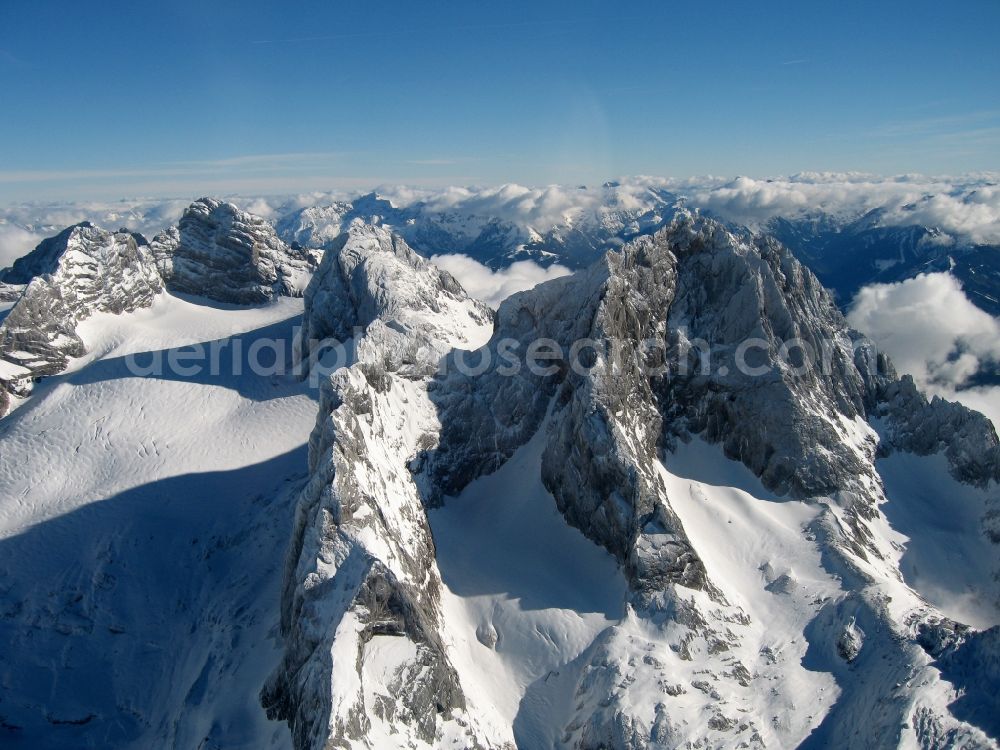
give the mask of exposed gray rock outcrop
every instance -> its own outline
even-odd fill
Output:
[[[278,238],[270,223],[229,203],[211,198],[200,198],[185,211],[177,226],[157,235],[151,242],[157,265],[169,290],[201,296],[223,302],[243,305],[264,303],[277,295],[300,296],[308,282],[314,262],[309,254],[292,250]]]
[[[678,635],[672,646],[688,658],[701,658],[728,688],[732,706],[749,700],[745,668],[725,667],[718,656],[735,647],[749,618],[720,594],[683,527],[657,468],[661,452],[694,435],[721,445],[728,456],[743,463],[774,493],[813,500],[826,508],[816,521],[828,553],[856,591],[853,607],[882,632],[898,629],[873,588],[869,560],[885,561],[887,552],[871,527],[885,498],[876,465],[877,437],[866,421],[888,411],[896,427],[896,446],[920,452],[946,451],[959,480],[990,482],[996,439],[987,422],[960,406],[912,399],[900,407],[900,384],[890,363],[850,328],[821,284],[774,240],[736,234],[714,221],[688,216],[647,237],[638,238],[585,272],[547,283],[503,302],[487,352],[491,365],[478,375],[464,375],[452,368],[431,391],[443,422],[439,443],[418,462],[432,503],[457,493],[473,479],[496,469],[539,429],[547,430],[541,477],[569,523],[616,555],[628,573],[636,615]],[[581,712],[566,725],[574,747],[652,748],[652,734],[667,732],[684,738],[682,712],[666,697],[655,728],[629,708],[628,684],[655,682],[657,669],[649,663],[625,663],[613,643],[634,638],[626,628],[594,644],[587,669],[574,688],[591,712],[586,720]],[[707,725],[727,742],[761,746],[762,725],[735,719],[724,710]],[[871,711],[871,721],[888,731],[905,720],[899,703],[867,707],[860,696],[846,711]],[[882,637],[878,653],[902,673],[918,647],[912,641]],[[527,366],[527,345],[545,339],[559,352],[541,362],[544,375]],[[842,645],[852,620],[833,609],[830,642]],[[921,425],[927,447],[904,438],[904,425]],[[854,659],[861,648],[856,638],[844,658]],[[687,599],[691,590],[703,592],[709,599]],[[512,373],[510,351],[521,366]]]
[[[334,373],[322,387],[318,421],[310,440],[310,480],[300,499],[289,552],[282,612],[285,658],[261,695],[269,716],[289,721],[297,750],[377,746],[381,742],[418,747],[458,746],[471,748],[491,745],[477,724],[441,638],[440,579],[435,560],[434,545],[420,493],[406,465],[435,426],[435,414],[426,394],[426,381],[443,352],[456,345],[469,345],[467,337],[492,319],[488,308],[467,298],[455,280],[418,258],[400,239],[383,229],[357,224],[326,255],[306,294],[305,328],[310,337],[354,336],[355,363]]]
[[[149,306],[163,287],[149,247],[142,235],[125,231],[109,232],[86,222],[68,228],[55,237],[45,240],[31,253],[18,261],[5,277],[27,285],[17,302],[0,324],[0,414],[4,414],[9,404],[7,393],[26,397],[34,379],[62,371],[70,359],[85,354],[85,347],[76,330],[79,323],[95,313],[104,312],[118,314]]]
[[[898,449],[924,456],[942,451],[947,457],[954,477],[962,482],[985,488],[991,483],[1000,484],[1000,441],[990,420],[983,415],[960,404],[935,397],[929,401],[917,389],[911,377],[907,375],[900,380],[887,383],[879,393],[880,401],[876,413],[885,418],[888,432],[881,447],[885,453]]]
[[[637,586],[659,590],[668,581],[703,587],[704,575],[671,510],[655,468],[659,449],[693,433],[723,444],[728,455],[744,462],[774,491],[807,497],[844,491],[867,492],[878,485],[870,460],[875,446],[858,446],[845,439],[846,425],[865,416],[866,375],[854,366],[853,342],[844,320],[816,279],[773,243],[744,241],[709,220],[689,219],[635,241],[587,271],[509,298],[501,307],[490,347],[491,370],[472,377],[457,375],[437,385],[435,393],[445,416],[440,445],[429,460],[434,489],[452,495],[477,476],[493,470],[532,435],[550,409],[549,442],[543,467],[544,478],[570,522],[628,564]],[[510,376],[500,349],[515,341],[519,357],[525,357],[530,341],[554,340],[562,354],[544,365],[554,372],[537,375],[526,365]],[[782,357],[782,345],[794,338],[827,358],[799,375]],[[737,349],[748,339],[756,339],[756,360],[739,367]],[[695,357],[704,351],[710,357],[704,364]],[[866,502],[871,513],[877,497]]]
[[[884,490],[876,464],[879,448],[946,453],[959,480],[990,485],[996,436],[970,412],[919,397],[844,319],[818,281],[774,241],[734,232],[711,220],[686,214],[655,234],[638,238],[586,270],[514,296],[500,305],[491,339],[478,352],[465,352],[468,331],[490,321],[488,311],[467,299],[452,278],[433,269],[384,228],[356,223],[332,241],[307,294],[301,355],[315,366],[318,341],[354,339],[355,362],[333,374],[322,393],[319,421],[310,441],[312,479],[302,498],[292,542],[283,608],[285,659],[262,696],[272,715],[289,720],[299,749],[379,743],[386,723],[401,733],[389,743],[491,745],[493,735],[475,723],[475,706],[449,657],[439,578],[425,511],[500,467],[536,434],[543,431],[540,477],[566,521],[616,557],[629,583],[627,615],[600,633],[574,662],[531,686],[521,708],[563,706],[546,715],[567,747],[634,749],[691,743],[706,747],[766,747],[816,730],[816,739],[847,747],[893,746],[912,717],[919,716],[918,737],[956,736],[983,745],[982,719],[970,723],[923,690],[938,674],[916,628],[888,606],[900,583],[897,553],[882,533]],[[715,580],[682,517],[677,481],[660,459],[694,437],[713,443],[749,469],[771,493],[811,503],[803,534],[822,561],[827,595],[809,597],[813,582],[771,569],[761,580],[761,593],[803,606],[809,668],[833,674],[844,692],[820,727],[803,715],[794,731],[760,707],[761,679],[782,680],[781,661],[769,646],[756,653],[761,628],[730,581]],[[464,636],[498,654],[504,635],[481,621]],[[913,617],[926,619],[935,611],[915,595],[905,594]],[[890,693],[906,679],[918,685],[905,701]],[[685,484],[692,494],[684,510],[707,501]],[[385,678],[385,653],[397,657]],[[781,700],[794,707],[794,689]],[[861,678],[874,672],[873,689]]]

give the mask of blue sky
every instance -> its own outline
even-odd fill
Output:
[[[947,173],[1000,169],[1000,1],[940,2],[519,3],[237,2],[1,2],[0,7],[0,201],[243,192],[292,192],[383,184],[591,183],[624,174],[769,176],[811,170]]]

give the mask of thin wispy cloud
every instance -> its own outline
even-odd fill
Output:
[[[98,168],[63,170],[12,170],[0,171],[0,183],[23,183],[71,180],[92,180],[134,178],[146,178],[217,174],[221,169],[232,172],[293,171],[315,168],[322,163],[329,163],[345,155],[339,152],[311,152],[257,155],[246,155],[217,159],[195,160],[168,162],[152,166],[117,169]]]
[[[254,167],[278,165],[300,162],[313,162],[340,158],[346,156],[348,152],[294,152],[272,154],[244,155],[217,159],[195,160],[171,162],[168,164],[190,166],[204,168],[227,167]]]
[[[987,111],[970,112],[954,115],[916,118],[896,121],[885,123],[873,131],[873,136],[892,137],[916,135],[927,135],[945,132],[965,132],[983,128],[981,124],[1000,120],[1000,110],[985,110]]]
[[[409,159],[404,162],[407,164],[417,166],[452,166],[460,164],[467,164],[482,161],[477,157],[463,157],[456,156],[452,157],[434,157]]]

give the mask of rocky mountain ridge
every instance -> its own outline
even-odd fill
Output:
[[[317,423],[309,442],[310,481],[300,500],[290,546],[282,610],[285,658],[261,696],[270,717],[288,720],[297,746],[312,748],[392,743],[489,747],[471,711],[441,636],[440,574],[435,563],[434,544],[417,486],[404,465],[437,427],[425,387],[439,357],[452,347],[474,345],[492,322],[491,310],[467,297],[455,280],[422,260],[400,239],[382,228],[356,223],[327,252],[306,294],[305,340],[354,335],[352,364],[336,371],[322,387]]]
[[[594,205],[591,194],[574,206],[571,193],[560,197],[566,204],[560,218],[504,217],[494,208],[475,204],[450,207],[434,199],[417,200],[401,208],[375,193],[326,205],[278,208],[277,231],[287,243],[322,249],[356,218],[385,225],[402,235],[420,254],[464,253],[496,270],[518,260],[532,259],[544,265],[559,263],[575,270],[587,267],[608,250],[669,223],[679,210],[696,205],[696,199],[652,184],[640,186],[609,183],[601,188],[599,204]],[[898,216],[889,217],[887,208],[875,208],[861,212],[817,213],[773,217],[753,227],[755,232],[775,236],[833,292],[842,309],[849,305],[857,291],[866,284],[899,282],[924,272],[949,271],[959,279],[973,303],[995,316],[1000,314],[1000,273],[995,245],[948,233],[935,226],[901,223]],[[726,216],[707,207],[703,213],[726,223]],[[920,205],[907,206],[912,214]]]
[[[34,379],[60,372],[71,358],[85,354],[84,344],[75,331],[78,323],[96,313],[105,312],[118,314],[149,306],[164,286],[155,267],[150,247],[142,236],[125,231],[109,232],[86,223],[69,228],[42,243],[32,253],[18,261],[4,276],[5,283],[25,285],[23,291],[0,325],[0,416],[7,411],[10,394],[21,397],[29,393]]]
[[[315,265],[315,259],[306,254],[293,251],[278,238],[271,224],[262,218],[241,210],[233,204],[210,198],[201,198],[186,209],[177,226],[153,238],[151,246],[158,267],[168,289],[177,292],[206,296],[217,301],[243,305],[265,303],[277,295],[301,296]]]
[[[374,192],[353,200],[280,212],[276,225],[278,233],[289,244],[312,248],[324,248],[342,233],[355,220],[384,225],[404,238],[413,249],[425,256],[447,253],[463,253],[496,270],[518,260],[533,260],[547,266],[555,261],[574,269],[586,267],[608,250],[631,238],[651,231],[671,217],[682,205],[681,198],[666,190],[650,187],[641,202],[619,191],[619,186],[610,183],[603,188],[605,196],[601,206],[568,207],[558,221],[540,217],[538,222],[517,220],[497,215],[484,206],[482,211],[452,208],[420,200],[401,208]]]
[[[708,747],[796,745],[811,737],[846,747],[894,746],[906,737],[930,747],[943,735],[970,746],[991,746],[990,727],[942,705],[941,671],[924,643],[948,623],[915,589],[899,585],[898,552],[884,530],[885,485],[876,460],[881,451],[944,452],[955,477],[996,494],[1000,449],[991,424],[960,406],[923,400],[860,335],[849,329],[826,290],[774,240],[739,237],[712,220],[686,215],[651,236],[641,237],[586,271],[514,296],[501,305],[492,337],[479,354],[492,364],[472,375],[450,365],[433,375],[407,358],[409,326],[392,320],[394,286],[378,286],[380,311],[359,343],[369,354],[330,379],[312,442],[314,487],[306,493],[294,536],[288,586],[304,604],[285,605],[286,662],[263,696],[274,715],[290,719],[298,747],[360,746],[378,736],[372,714],[398,727],[396,742],[448,745],[445,716],[461,714],[469,746],[498,746],[525,739],[495,727],[476,727],[459,692],[467,675],[448,670],[434,631],[446,642],[451,625],[433,603],[438,584],[423,509],[447,502],[477,478],[495,471],[542,429],[546,443],[538,471],[565,520],[617,558],[629,581],[628,616],[602,633],[574,664],[548,682],[545,704],[567,707],[545,718],[564,746],[649,748],[696,743]],[[815,722],[774,723],[761,707],[755,681],[772,678],[772,700],[789,708],[797,702],[787,662],[759,644],[758,618],[768,616],[730,581],[716,577],[681,517],[691,511],[674,492],[680,481],[665,468],[673,453],[694,439],[719,444],[777,496],[805,499],[813,519],[799,532],[836,583],[792,624],[817,652],[814,666],[835,676],[840,692]],[[516,350],[543,338],[569,351],[575,341],[589,341],[594,351],[581,375],[563,354],[546,373],[504,371],[501,343]],[[366,646],[384,632],[417,644],[370,693],[369,687],[384,665]],[[803,371],[779,354],[791,337],[827,354],[820,366]],[[694,338],[707,341],[716,363],[708,373],[683,368],[679,355]],[[861,676],[863,662],[878,670],[879,679],[913,686],[903,698],[870,692]],[[739,341],[760,339],[755,375],[729,368]],[[306,299],[343,298],[328,273],[319,275]],[[413,730],[432,693],[449,697],[438,705],[438,721]],[[767,590],[795,596],[794,578],[766,572]],[[362,534],[357,525],[369,528],[365,574],[350,562]],[[385,253],[402,242],[383,234],[364,251]],[[415,433],[401,430],[401,411],[421,414]],[[627,357],[611,357],[612,343],[625,344]],[[414,664],[423,664],[426,679],[413,681]],[[648,365],[666,366],[666,374],[648,375]],[[993,546],[987,578],[1000,562]],[[379,631],[383,615],[396,624]],[[647,352],[639,343],[662,341]]]
[[[96,313],[119,314],[150,306],[160,290],[191,294],[225,303],[241,305],[264,304],[278,295],[301,296],[316,264],[316,256],[291,250],[277,236],[269,223],[230,204],[205,197],[190,205],[177,225],[148,242],[142,235],[124,230],[109,232],[84,221],[44,241],[0,276],[14,305],[0,323],[0,417],[9,409],[11,396],[27,397],[35,379],[63,371],[70,358],[83,356],[87,351],[76,331],[78,323]]]

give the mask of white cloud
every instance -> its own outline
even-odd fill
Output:
[[[452,187],[426,195],[423,199],[431,211],[454,211],[481,216],[496,217],[523,226],[529,226],[543,233],[558,225],[572,222],[573,217],[584,211],[599,208],[602,195],[596,190],[586,190],[553,185],[540,188],[531,188],[515,184],[506,184],[498,187],[475,189]]]
[[[864,173],[805,173],[771,179],[702,177],[678,179],[643,176],[621,179],[612,191],[597,185],[585,188],[553,185],[535,188],[510,183],[497,187],[451,187],[435,190],[398,186],[381,187],[379,193],[401,207],[423,201],[431,211],[452,212],[500,218],[544,233],[556,226],[576,223],[583,216],[607,210],[648,210],[657,205],[648,188],[665,189],[685,198],[690,207],[707,210],[727,220],[758,227],[777,216],[791,218],[823,212],[850,221],[875,208],[885,209],[881,221],[888,226],[922,224],[937,227],[951,236],[977,242],[1000,243],[1000,176],[991,173],[935,178],[914,174],[885,177]]]
[[[505,299],[514,293],[532,288],[542,282],[570,274],[570,269],[560,265],[553,265],[546,268],[532,261],[519,261],[502,270],[494,271],[468,256],[459,254],[434,255],[431,260],[439,267],[455,276],[470,295],[485,302],[495,308]]]
[[[963,388],[982,367],[1000,361],[1000,321],[973,305],[965,295],[958,281],[948,273],[921,274],[901,283],[873,285],[863,288],[855,298],[848,316],[850,323],[873,339],[878,346],[889,355],[900,372],[911,374],[920,387],[932,394],[959,401],[984,413],[1000,426],[1000,387]]]
[[[44,234],[30,231],[18,225],[10,223],[0,219],[0,268],[8,267],[18,258],[29,252],[44,238]]]
[[[950,234],[966,236],[974,242],[989,243],[1000,243],[1000,188],[994,185],[986,185],[962,192],[956,195],[942,192],[927,197],[911,206],[893,208],[886,219],[891,223],[902,224],[921,224],[938,227]]]
[[[544,233],[552,228],[596,217],[609,210],[650,210],[659,205],[650,188],[670,191],[686,199],[690,207],[708,210],[728,220],[759,227],[774,216],[792,217],[823,212],[851,220],[874,208],[884,208],[883,222],[890,225],[925,224],[935,226],[952,236],[979,242],[1000,242],[1000,175],[987,173],[955,177],[932,178],[919,175],[901,175],[887,178],[863,173],[802,173],[773,179],[698,177],[681,179],[640,176],[620,179],[615,188],[548,185],[538,188],[509,183],[501,186],[425,188],[385,184],[376,191],[399,208],[423,202],[429,211],[497,218]],[[190,200],[143,199],[126,201],[35,204],[14,205],[0,211],[0,217],[27,227],[62,227],[86,218],[108,227],[120,221],[145,233],[154,233],[176,219]],[[327,205],[367,191],[318,191],[279,196],[250,193],[242,197],[229,195],[226,199],[272,220],[302,207]],[[208,181],[199,192],[214,194]]]
[[[855,218],[875,208],[884,208],[883,223],[892,226],[922,224],[938,228],[951,235],[977,242],[1000,243],[1000,192],[997,175],[988,174],[954,178],[929,178],[918,175],[905,175],[883,178],[865,174],[805,173],[786,178],[766,180],[741,177],[724,184],[714,183],[682,190],[688,196],[691,205],[712,211],[726,219],[758,227],[775,216],[790,218],[822,212],[846,219]]]
[[[275,219],[276,209],[267,199],[261,197],[246,202],[241,207],[245,210],[251,213],[269,220]]]
[[[92,201],[88,202],[16,204],[0,210],[0,221],[19,226],[23,229],[43,237],[50,236],[73,224],[87,220],[107,229],[124,227],[150,236],[177,222],[190,201],[178,199],[141,199],[109,202]]]

